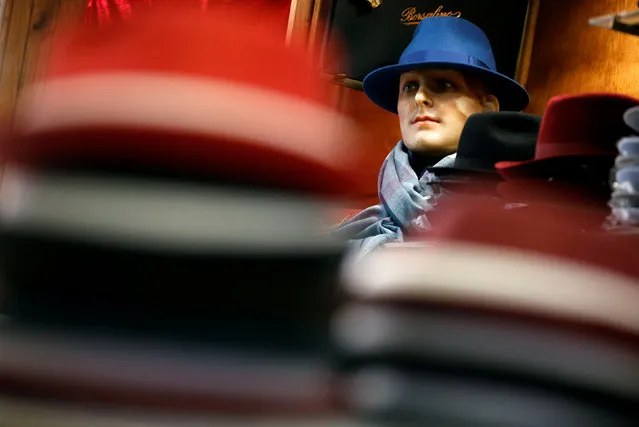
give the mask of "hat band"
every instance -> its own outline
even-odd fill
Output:
[[[458,52],[439,50],[421,50],[419,51],[411,52],[404,55],[400,58],[400,65],[403,65],[412,63],[435,62],[441,62],[459,64],[463,64],[481,67],[493,71],[493,67],[490,66],[483,61],[475,57]]]

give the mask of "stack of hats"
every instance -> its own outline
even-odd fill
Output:
[[[337,364],[344,377],[341,397],[345,406],[374,425],[431,425],[523,427],[560,426],[634,426],[639,422],[636,406],[639,401],[639,268],[634,264],[639,252],[635,244],[577,232],[566,226],[571,216],[516,215],[498,205],[459,198],[457,204],[441,210],[439,226],[420,242],[384,246],[362,258],[344,264],[345,301],[332,322]]]
[[[639,105],[639,99],[616,93],[585,93],[572,95],[562,95],[551,98],[542,117],[518,112],[488,112],[471,115],[461,133],[458,150],[452,167],[434,167],[427,170],[434,175],[430,185],[441,187],[444,192],[455,197],[473,195],[479,200],[491,200],[499,202],[507,209],[523,208],[536,211],[540,214],[571,213],[574,219],[568,226],[583,231],[601,231],[610,211],[608,201],[610,197],[609,173],[617,155],[616,142],[631,131],[622,118],[624,111]],[[438,205],[446,205],[448,198],[438,199]],[[429,214],[429,222],[434,228],[433,214],[432,210]],[[420,239],[421,230],[416,237]]]
[[[72,28],[56,42],[44,80],[26,90],[18,108],[15,128],[4,147],[7,165],[0,191],[0,270],[2,285],[0,336],[0,397],[17,395],[71,401],[160,407],[163,411],[195,410],[249,414],[263,412],[280,414],[323,413],[329,408],[323,359],[328,346],[328,323],[333,304],[337,270],[344,246],[322,231],[336,204],[361,190],[349,158],[343,155],[356,131],[331,108],[329,94],[303,50],[283,46],[278,23],[247,30],[240,14],[165,9],[101,27]]]
[[[600,232],[610,212],[607,204],[610,197],[609,181],[610,171],[617,155],[616,145],[620,138],[627,136],[630,131],[623,119],[624,111],[639,105],[639,99],[616,93],[584,93],[571,95],[562,95],[551,98],[544,112],[534,155],[531,159],[523,161],[504,161],[496,163],[496,169],[505,180],[497,185],[497,192],[508,206],[518,206],[536,210],[541,214],[567,213],[574,218],[567,226],[586,232]]]
[[[632,107],[625,112],[623,118],[627,125],[631,128],[635,135],[621,138],[617,144],[618,152],[611,174],[612,195],[609,203],[612,210],[612,220],[620,228],[634,229],[639,223],[639,135],[639,107]]]

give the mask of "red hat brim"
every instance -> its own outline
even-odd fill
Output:
[[[608,152],[601,152],[581,155],[568,155],[521,161],[505,161],[496,163],[495,167],[498,173],[505,179],[524,179],[528,178],[545,179],[551,178],[559,174],[563,174],[582,166],[592,169],[593,173],[599,173],[605,170],[607,173],[613,165],[616,154]]]

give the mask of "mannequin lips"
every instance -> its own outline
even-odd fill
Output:
[[[426,115],[420,115],[416,117],[413,119],[412,124],[420,126],[421,125],[437,123],[441,122],[440,121],[436,116],[428,114],[424,114]]]

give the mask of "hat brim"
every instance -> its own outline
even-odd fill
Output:
[[[373,71],[364,78],[363,85],[363,90],[370,100],[380,107],[392,113],[397,114],[397,106],[400,77],[402,73],[410,70],[440,68],[471,72],[481,77],[486,83],[494,95],[498,98],[500,105],[500,110],[507,111],[522,111],[529,103],[529,96],[524,87],[514,80],[497,72],[473,65],[444,62],[421,62],[398,65],[400,64],[385,66]]]
[[[628,109],[624,114],[623,117],[625,124],[636,132],[639,132],[639,106]]]
[[[501,178],[499,174],[495,171],[491,171],[475,169],[471,169],[455,167],[432,167],[427,169],[437,176],[443,178],[447,182],[459,181],[460,182],[472,179],[495,180],[500,180]]]
[[[504,161],[496,163],[495,167],[498,173],[505,179],[547,179],[555,177],[559,174],[566,175],[576,171],[581,174],[590,172],[582,170],[585,165],[591,173],[596,174],[606,172],[607,175],[614,164],[615,155],[611,153],[592,153],[594,154],[572,155],[568,155],[521,161]]]
[[[601,209],[608,210],[606,203],[610,197],[610,191],[596,191],[589,185],[583,185],[580,183],[570,183],[550,182],[546,180],[530,179],[520,179],[518,180],[504,180],[497,185],[497,191],[501,197],[508,201],[517,202],[524,202],[528,204],[534,204],[551,205],[569,207],[586,207],[601,210]]]

